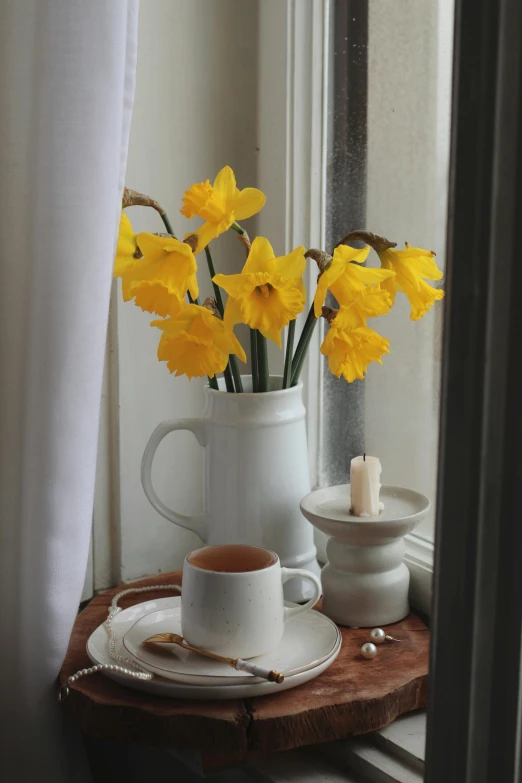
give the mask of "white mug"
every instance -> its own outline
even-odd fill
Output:
[[[183,570],[181,623],[183,638],[192,645],[228,657],[249,658],[264,654],[276,648],[282,638],[286,621],[313,608],[321,594],[321,585],[317,577],[308,571],[281,567],[278,556],[269,550],[249,545],[216,545],[196,550],[186,557]],[[283,584],[295,576],[309,581],[313,588],[313,597],[303,605],[292,607],[283,606]]]

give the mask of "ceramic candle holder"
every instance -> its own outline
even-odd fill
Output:
[[[355,627],[376,627],[400,621],[409,613],[408,593],[410,574],[403,561],[405,552],[404,536],[413,530],[430,509],[430,500],[424,495],[413,490],[392,486],[382,486],[380,496],[385,508],[377,517],[358,517],[348,513],[351,507],[350,488],[349,484],[315,490],[301,500],[301,512],[317,528],[328,536],[326,552],[328,562],[321,574],[323,590],[323,612],[338,624]]]

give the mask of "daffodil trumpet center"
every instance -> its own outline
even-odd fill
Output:
[[[270,283],[266,283],[256,287],[255,291],[261,293],[262,297],[269,298],[270,294],[274,291],[274,286]]]

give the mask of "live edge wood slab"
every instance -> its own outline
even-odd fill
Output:
[[[334,664],[317,678],[294,689],[268,696],[230,701],[197,701],[163,698],[128,689],[99,674],[80,679],[72,685],[69,696],[62,704],[69,716],[88,734],[100,738],[200,751],[206,771],[244,761],[250,757],[343,738],[376,730],[385,726],[402,714],[425,706],[427,694],[429,631],[419,618],[411,613],[405,620],[384,629],[402,642],[381,644],[375,659],[367,660],[360,655],[361,645],[368,640],[368,629],[342,628],[342,647]],[[88,636],[106,619],[111,600],[118,591],[131,587],[180,583],[181,572],[177,571],[115,587],[95,597],[79,615],[74,626],[60,679],[63,684],[75,671],[92,665],[85,651]],[[118,604],[123,608],[143,601],[168,596],[163,590],[124,597]]]

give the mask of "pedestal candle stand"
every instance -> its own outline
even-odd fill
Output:
[[[350,514],[350,484],[315,490],[301,500],[301,512],[313,525],[328,536],[326,552],[328,562],[321,574],[323,589],[323,612],[338,624],[354,627],[375,627],[398,622],[409,613],[408,594],[410,574],[403,561],[405,552],[404,536],[413,530],[430,509],[430,499],[417,491],[399,487],[382,485],[380,495],[384,508],[377,517],[360,517]]]

